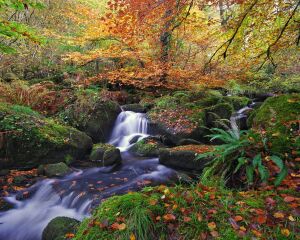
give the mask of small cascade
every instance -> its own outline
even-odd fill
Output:
[[[250,104],[250,107],[248,106],[245,107],[236,112],[231,116],[230,120],[231,128],[233,132],[236,136],[238,138],[239,138],[239,134],[240,130],[245,130],[246,128],[246,119],[247,121],[249,111],[253,110],[252,109]]]
[[[77,206],[73,205],[76,194],[72,198],[72,193],[64,197],[59,195],[60,194],[53,189],[54,180],[44,180],[32,188],[36,188],[36,192],[30,200],[21,201],[17,200],[17,195],[8,197],[7,201],[15,205],[15,209],[10,210],[5,213],[0,213],[0,239],[13,240],[41,240],[42,231],[53,218],[60,216],[64,216],[81,220],[88,215],[91,200],[86,199],[79,202]]]
[[[136,191],[149,184],[153,186],[177,181],[178,177],[176,171],[161,165],[157,158],[144,159],[142,160],[125,151],[137,141],[148,136],[147,133],[148,123],[145,114],[123,111],[119,116],[117,120],[109,142],[120,148],[123,160],[122,165],[112,171],[111,167],[91,168],[76,171],[62,178],[56,179],[51,179],[40,181],[31,187],[16,194],[12,194],[7,197],[6,201],[14,205],[14,209],[4,212],[0,212],[0,240],[41,240],[43,230],[52,219],[59,216],[64,216],[81,220],[85,217],[90,215],[91,209],[100,204],[102,200],[114,195],[124,194],[129,191]]]
[[[119,115],[116,121],[114,129],[113,129],[109,143],[114,145],[120,149],[122,151],[126,151],[132,144],[132,140],[135,139],[137,141],[148,136],[147,132],[148,130],[148,121],[145,114],[141,113],[137,113],[129,111],[124,111],[119,114]]]

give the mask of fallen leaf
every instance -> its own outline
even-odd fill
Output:
[[[183,219],[184,223],[185,221],[186,223],[191,221],[192,219],[189,217],[184,217]]]
[[[168,221],[172,221],[176,220],[176,217],[172,214],[167,214],[163,216],[163,219],[168,222]]]
[[[238,222],[243,220],[243,217],[238,215],[234,217],[234,219],[237,223]]]
[[[125,230],[126,228],[126,224],[125,223],[119,224],[120,223],[115,223],[111,225],[111,228],[115,230]]]
[[[284,198],[284,202],[289,203],[294,201],[295,199],[295,198],[291,196],[287,196]]]
[[[262,235],[262,233],[257,230],[253,229],[251,230],[254,235],[258,237],[261,237]]]
[[[276,214],[275,212],[273,216],[278,219],[283,219],[284,218],[284,214],[280,212],[276,212]]]
[[[266,222],[267,218],[265,215],[259,215],[256,219],[256,221],[260,224],[264,224]]]
[[[208,227],[211,231],[212,230],[216,228],[216,223],[215,222],[212,222],[208,223]]]
[[[294,222],[295,221],[294,217],[290,215],[288,218],[290,221]]]
[[[210,233],[213,237],[217,238],[219,235],[217,231],[211,231]]]
[[[71,233],[67,233],[65,236],[65,238],[70,239],[75,237],[75,234]]]
[[[290,231],[288,229],[284,228],[285,229],[281,229],[281,234],[287,237],[290,235]]]
[[[130,239],[131,240],[136,240],[136,238],[134,234],[132,233],[131,232]]]

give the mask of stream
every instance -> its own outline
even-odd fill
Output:
[[[159,164],[158,158],[143,158],[134,156],[127,150],[138,140],[148,136],[148,123],[145,114],[123,111],[118,117],[111,135],[109,142],[119,148],[123,159],[122,165],[118,166],[97,168],[80,169],[62,178],[42,180],[25,190],[7,197],[6,200],[14,205],[14,208],[5,212],[0,212],[0,240],[41,240],[43,230],[52,219],[59,216],[64,216],[81,220],[91,214],[91,210],[99,204],[105,199],[111,196],[138,190],[146,186],[153,186],[161,184],[165,184],[177,181],[178,177],[176,171]],[[20,200],[20,197],[25,193],[30,197]]]

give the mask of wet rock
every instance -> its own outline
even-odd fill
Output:
[[[159,152],[159,162],[164,165],[174,168],[178,169],[191,170],[202,171],[207,163],[211,160],[210,159],[206,159],[196,160],[197,155],[198,154],[193,151],[182,150],[164,149],[160,149]]]
[[[205,114],[206,118],[205,123],[206,121],[206,126],[210,128],[223,128],[223,126],[219,121],[225,120],[229,120],[232,115],[234,111],[234,109],[232,105],[228,103],[220,103],[216,105],[206,109]]]
[[[75,103],[68,107],[62,115],[64,116],[64,121],[73,126],[84,132],[91,137],[94,143],[105,142],[109,136],[114,125],[114,123],[121,110],[120,106],[116,102],[110,101],[103,101],[100,99],[96,100],[90,99],[87,97],[81,97],[84,99],[78,99]]]
[[[122,161],[120,150],[112,145],[108,144],[96,144],[98,145],[94,145],[92,152],[90,156],[90,161],[91,161],[98,166],[102,167],[105,166],[110,166],[116,164],[120,164]]]
[[[76,230],[80,223],[78,220],[66,217],[58,217],[54,219],[50,221],[50,222],[44,230],[42,234],[42,240],[63,240],[65,239],[65,235],[69,233],[74,234],[76,233]]]
[[[159,153],[159,149],[165,146],[160,142],[158,138],[154,137],[148,137],[137,142],[130,150],[130,152],[142,157],[157,157]]]
[[[179,145],[201,145],[202,143],[193,139],[183,139],[179,141]]]
[[[47,177],[59,177],[65,175],[71,171],[71,170],[66,164],[61,162],[62,163],[53,164],[49,164],[44,166],[44,172]]]
[[[13,209],[14,206],[12,206],[14,205],[6,201],[2,198],[0,198],[0,212],[3,211],[7,211],[11,209]]]
[[[58,123],[52,119],[46,118],[27,107],[12,105],[4,103],[0,103],[0,112],[5,116],[0,119],[0,131],[8,131],[12,133],[5,135],[4,143],[6,147],[0,149],[0,168],[16,168],[21,167],[24,169],[28,169],[39,166],[41,164],[48,164],[60,162],[72,159],[75,160],[83,158],[92,148],[92,139],[84,133],[79,131],[74,128],[64,125]]]
[[[130,111],[138,113],[146,113],[147,111],[147,109],[143,106],[139,104],[126,104],[128,105],[123,105],[122,108],[124,111]]]

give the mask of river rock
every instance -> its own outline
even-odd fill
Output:
[[[94,145],[92,152],[90,156],[90,160],[98,166],[102,166],[100,167],[106,166],[110,166],[116,164],[120,164],[122,161],[120,150],[112,145],[108,144],[98,144]]]
[[[63,176],[70,172],[71,170],[66,164],[61,162],[62,163],[53,164],[49,164],[44,166],[44,172],[47,177],[58,177]]]
[[[202,143],[193,139],[183,139],[179,141],[179,145],[201,145]]]
[[[234,111],[234,109],[232,105],[228,103],[220,103],[216,105],[208,108],[205,111],[205,117],[206,127],[211,128],[223,128],[223,126],[219,121],[225,120],[229,120],[232,115]]]
[[[112,101],[103,101],[100,99],[91,99],[87,96],[83,96],[83,97],[79,99],[73,104],[68,107],[62,115],[64,117],[64,121],[84,132],[91,137],[94,143],[105,142],[108,138],[114,125],[115,121],[121,110],[120,106],[116,102]]]
[[[159,149],[165,146],[160,142],[159,138],[155,137],[147,137],[137,142],[130,150],[130,152],[142,157],[157,157],[159,153]]]
[[[160,149],[159,152],[159,162],[162,164],[172,168],[188,170],[202,171],[207,163],[211,160],[210,159],[206,159],[196,160],[197,154],[196,152],[187,150],[178,150],[174,149],[170,148],[172,149]]]
[[[130,111],[138,113],[146,113],[147,111],[147,109],[143,106],[139,104],[126,104],[128,105],[123,105],[122,108],[124,111]]]
[[[20,167],[29,169],[40,165],[41,164],[48,164],[66,161],[70,162],[76,160],[84,158],[90,151],[92,147],[92,141],[90,137],[74,128],[58,123],[52,119],[43,117],[43,116],[27,107],[12,105],[0,102],[0,132],[7,132],[4,138],[3,148],[0,148],[0,168],[16,168]]]
[[[66,217],[57,217],[50,221],[50,222],[44,230],[42,234],[42,240],[62,240],[66,239],[65,235],[69,233],[74,234],[76,233],[76,230],[80,223],[78,220]]]

